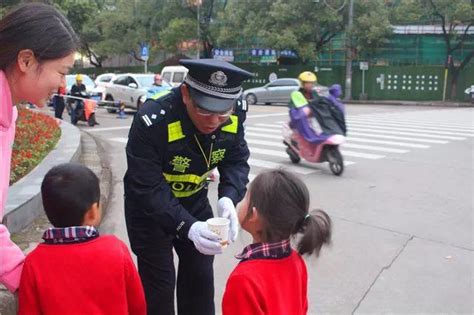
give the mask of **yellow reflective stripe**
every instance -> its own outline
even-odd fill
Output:
[[[200,176],[193,174],[186,174],[178,175],[163,173],[164,176],[167,182],[184,182],[198,184],[202,182],[204,180],[206,180],[210,172],[208,172],[201,176]]]
[[[199,188],[192,191],[183,191],[181,192],[172,190],[174,196],[177,198],[184,198],[189,197],[193,195],[198,192],[204,188],[204,186],[200,186]]]
[[[162,97],[163,96],[164,96],[172,92],[168,90],[164,90],[166,91],[162,91],[155,94],[151,97],[151,99],[156,100]]]
[[[291,95],[291,100],[296,108],[299,108],[304,106],[308,104],[308,102],[304,96],[300,91],[293,91]]]
[[[180,139],[185,138],[185,135],[183,133],[180,121],[176,121],[176,122],[168,124],[168,142],[172,142]]]
[[[207,172],[201,176],[193,174],[175,175],[174,174],[162,173],[168,183],[172,185],[172,183],[189,183],[193,184],[198,185],[195,189],[188,191],[178,191],[171,189],[173,193],[176,198],[181,198],[188,197],[198,192],[206,186],[204,185],[199,185],[206,181],[209,176],[213,171],[213,169]]]
[[[234,115],[232,115],[230,116],[231,122],[232,123],[228,125],[221,128],[221,130],[226,132],[233,133],[237,133],[238,129],[238,116]]]

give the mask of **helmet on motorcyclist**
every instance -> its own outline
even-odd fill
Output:
[[[83,81],[83,79],[81,74],[77,74],[75,78],[76,81]]]
[[[314,83],[317,81],[317,77],[314,73],[309,71],[304,71],[306,72],[302,72],[298,77],[301,83],[309,82],[310,83]]]
[[[307,71],[303,72],[298,76],[298,78],[300,82],[301,88],[303,88],[307,93],[311,93],[312,89],[313,90],[315,82],[317,81],[317,77],[316,76],[313,72]]]

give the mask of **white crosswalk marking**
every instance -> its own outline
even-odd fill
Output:
[[[350,135],[363,136],[369,138],[376,138],[389,139],[406,141],[411,142],[420,142],[424,143],[441,144],[446,144],[450,142],[448,141],[443,140],[425,139],[413,138],[396,136],[386,135],[381,134],[381,135],[377,134],[362,132],[355,132],[351,130],[349,132]],[[349,139],[350,141],[350,136]]]
[[[432,126],[439,126],[457,128],[467,128],[474,129],[474,125],[470,125],[468,126],[461,124],[452,123],[448,123],[441,121],[416,120],[407,118],[402,116],[366,116],[360,115],[362,116],[354,116],[354,118],[349,117],[347,120],[349,121],[352,119],[368,119],[372,120],[376,122],[395,122],[393,123],[401,122],[413,124],[417,125]]]
[[[379,155],[366,153],[358,152],[353,151],[341,150],[342,155],[345,156],[356,157],[361,158],[374,160],[383,158],[386,156],[382,155]]]
[[[271,139],[277,139],[281,140],[283,139],[281,135],[270,134],[266,134],[250,132],[245,132],[246,139],[248,137],[257,137]]]
[[[276,157],[284,158],[288,158],[288,156],[285,151],[277,150],[279,151],[275,150],[264,149],[253,147],[249,147],[251,154],[255,154],[271,156]]]
[[[464,133],[459,133],[457,132],[428,130],[416,128],[406,127],[399,127],[383,126],[371,124],[363,123],[352,122],[348,124],[348,128],[357,127],[365,127],[374,129],[391,130],[395,130],[411,132],[430,132],[431,134],[438,135],[436,134],[443,135],[449,135],[465,137],[465,136],[474,137],[474,134]]]
[[[403,121],[398,122],[388,121],[382,121],[370,119],[358,118],[354,118],[346,120],[350,124],[354,122],[357,123],[371,124],[383,126],[406,127],[411,128],[409,127],[419,128],[417,129],[436,130],[455,131],[460,132],[474,132],[474,128],[464,127],[448,127],[428,125],[418,124],[414,123],[410,123]]]
[[[376,146],[362,145],[354,144],[350,143],[346,143],[341,146],[344,148],[364,149],[366,150],[377,151],[395,153],[406,153],[410,151],[408,150],[399,149],[384,147]]]
[[[286,148],[282,141],[276,141],[260,140],[251,138],[247,138],[246,140],[248,144],[253,144],[267,146],[281,148]],[[280,138],[282,139],[281,136]]]
[[[447,136],[428,134],[424,133],[404,132],[400,131],[382,130],[374,128],[369,128],[357,127],[355,128],[351,127],[351,130],[362,131],[376,133],[380,133],[398,135],[403,135],[415,137],[432,138],[440,139],[453,140],[464,140],[467,138],[461,137]]]
[[[249,165],[258,167],[263,168],[272,169],[283,168],[289,171],[300,174],[305,175],[307,175],[315,172],[315,170],[310,168],[307,168],[299,166],[287,165],[283,165],[280,163],[271,162],[271,161],[257,159],[253,158],[249,158],[248,163],[250,164]]]
[[[399,154],[408,154],[421,149],[425,150],[456,141],[471,140],[474,136],[474,126],[467,116],[473,112],[466,112],[465,125],[460,121],[443,121],[444,115],[442,111],[438,111],[437,115],[429,115],[434,111],[415,111],[402,114],[396,113],[368,114],[347,117],[348,131],[346,143],[342,144],[340,149],[344,159],[344,164],[348,166],[367,161],[375,161]],[[262,122],[258,119],[251,119],[247,121],[245,129],[245,138],[248,144],[251,155],[249,162],[251,169],[249,176],[250,181],[263,170],[269,169],[282,168],[304,176],[318,173],[327,168],[327,164],[319,166],[303,160],[297,164],[292,164],[286,150],[286,146],[283,142],[283,124],[288,122],[286,113],[276,113],[274,114],[265,114],[249,115],[248,118],[257,118],[276,117]],[[100,128],[89,130],[89,132],[113,131],[122,129],[126,129],[130,127],[113,127],[109,128]],[[110,140],[126,145],[127,137],[113,138]]]
[[[348,142],[357,142],[372,143],[388,145],[395,146],[404,147],[425,149],[430,148],[430,145],[416,144],[400,142],[393,141],[379,140],[369,139],[365,138],[349,137],[347,138]]]

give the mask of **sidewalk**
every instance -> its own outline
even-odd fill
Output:
[[[110,193],[112,176],[111,171],[105,159],[101,158],[104,156],[104,150],[90,135],[85,132],[81,132],[80,139],[81,152],[79,158],[80,163],[90,168],[99,177],[101,192],[101,201],[102,209],[107,209]],[[44,213],[43,213],[36,218],[32,224],[20,231],[12,235],[12,239],[26,254],[32,251],[41,241],[42,234],[50,225]],[[8,292],[4,287],[0,285],[0,315],[15,315],[17,311],[17,305],[16,296]],[[42,179],[37,177],[36,182]]]

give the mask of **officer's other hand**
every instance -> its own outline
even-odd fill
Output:
[[[188,238],[193,242],[197,250],[201,253],[205,255],[216,255],[222,253],[222,247],[220,243],[219,236],[209,230],[206,222],[199,221],[192,224],[188,234]]]
[[[231,242],[235,242],[237,238],[238,234],[238,219],[235,206],[234,206],[233,202],[230,198],[226,197],[221,197],[218,201],[217,209],[219,217],[226,218],[230,220],[229,239]]]

